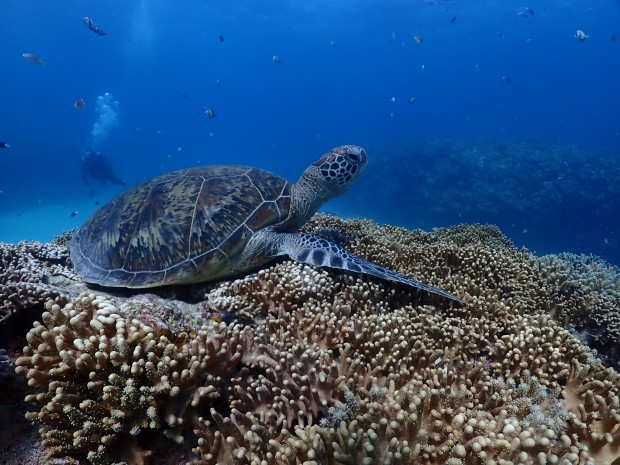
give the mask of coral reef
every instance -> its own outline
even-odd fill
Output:
[[[18,245],[0,242],[0,325],[21,310],[43,304],[47,299],[61,296],[62,291],[51,283],[51,277],[65,276],[69,278],[77,278],[74,272],[67,266],[68,252],[61,239],[56,242],[46,243],[22,241]]]
[[[373,191],[373,195],[381,195],[393,199],[404,190],[411,194],[408,178],[402,173],[417,172],[426,159],[434,162],[424,164],[433,171],[425,171],[426,176],[417,180],[415,192],[420,198],[420,204],[427,210],[440,212],[447,205],[463,213],[480,210],[488,213],[514,211],[538,215],[551,212],[557,204],[570,199],[602,209],[601,213],[612,215],[616,208],[617,179],[618,165],[614,154],[588,153],[582,147],[540,139],[494,140],[469,141],[445,139],[441,140],[429,139],[414,145],[405,143],[382,150],[378,155],[384,161],[367,175],[371,181],[388,177],[392,182],[381,192]],[[442,189],[435,188],[440,181]]]
[[[617,230],[617,213],[620,209],[620,160],[618,150],[585,149],[579,146],[546,139],[482,140],[427,139],[416,143],[402,142],[389,146],[367,147],[369,153],[373,152],[376,160],[381,160],[357,182],[367,188],[356,190],[355,204],[363,205],[352,210],[389,222],[399,221],[401,225],[429,228],[439,224],[452,224],[455,218],[468,223],[483,221],[499,225],[503,231],[515,239],[523,239],[531,249],[540,251],[549,246],[549,231],[553,230],[553,250],[589,251],[620,265],[620,243],[612,233]],[[401,222],[410,217],[414,222],[408,225]]]
[[[537,261],[537,265],[548,286],[552,289],[558,300],[562,302],[561,306],[548,308],[549,313],[557,320],[573,329],[574,333],[605,359],[607,363],[620,370],[620,270],[616,267],[608,264],[597,257],[590,255],[579,255],[568,253],[541,256]]]
[[[567,326],[583,319],[589,307],[601,309],[615,296],[613,286],[586,287],[586,270],[566,278],[564,263],[516,249],[497,227],[473,225],[423,232],[317,215],[303,229],[336,237],[363,257],[453,293],[467,302],[466,306],[391,283],[332,270],[322,270],[286,260],[240,279],[196,288],[202,298],[183,303],[149,294],[117,295],[85,288],[79,296],[71,293],[66,302],[48,300],[42,318],[31,329],[16,371],[28,380],[28,419],[39,425],[43,448],[49,456],[84,464],[156,464],[163,446],[167,463],[203,465],[221,464],[504,464],[513,463],[617,465],[620,461],[620,374],[612,367],[606,367]]]

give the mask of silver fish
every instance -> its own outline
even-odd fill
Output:
[[[589,38],[589,35],[585,34],[585,32],[580,29],[579,29],[575,32],[574,36],[579,40],[583,42],[584,41]]]

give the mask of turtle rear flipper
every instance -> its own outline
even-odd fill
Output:
[[[384,279],[401,283],[416,288],[428,291],[459,302],[464,303],[462,300],[451,294],[431,286],[422,283],[363,259],[339,246],[315,235],[309,234],[279,233],[280,237],[279,244],[279,254],[286,255],[299,262],[321,267],[337,268],[370,275]]]

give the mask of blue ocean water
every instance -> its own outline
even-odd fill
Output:
[[[11,146],[0,150],[0,241],[47,240],[84,222],[90,213],[122,191],[120,185],[94,185],[96,194],[90,197],[81,176],[81,156],[86,147],[101,150],[119,178],[132,185],[166,172],[200,164],[231,163],[265,167],[292,181],[316,158],[334,146],[354,143],[365,147],[372,161],[351,191],[325,205],[324,211],[422,229],[467,222],[496,223],[518,244],[541,253],[565,251],[593,253],[620,265],[620,93],[618,83],[620,68],[620,1],[544,1],[412,1],[366,0],[316,1],[68,1],[64,2],[4,0],[0,6],[0,53],[3,65],[0,92],[0,139]],[[86,15],[107,34],[98,36],[82,23]],[[34,53],[45,65],[25,60],[23,53]],[[81,112],[73,106],[80,97],[87,105]],[[578,29],[588,36],[584,41],[574,36]],[[207,119],[204,109],[211,109],[217,117]]]

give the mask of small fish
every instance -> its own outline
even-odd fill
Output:
[[[525,7],[524,10],[532,17],[536,16],[535,15],[535,13],[533,9],[528,7]]]
[[[6,148],[10,147],[10,145],[5,143],[6,142],[0,142],[0,148]]]
[[[71,212],[70,216],[73,217],[74,217],[80,212],[78,211],[74,211],[72,212]]]
[[[413,40],[418,44],[422,44],[423,40],[419,35],[413,35]]]
[[[450,23],[454,23],[457,19],[457,16],[453,16],[450,20]]]
[[[85,109],[86,105],[85,101],[80,96],[74,103],[74,107],[79,110],[81,111]]]
[[[415,103],[415,97],[410,97],[408,101],[409,104],[411,104]]]
[[[617,36],[614,32],[614,35],[613,33],[610,40],[612,41],[616,41],[617,37]]]
[[[216,314],[211,317],[211,320],[221,323],[229,324],[238,319],[244,319],[249,321],[246,317],[242,317],[236,313],[223,313],[218,311]]]
[[[29,61],[33,63],[44,65],[46,64],[46,63],[38,58],[38,57],[31,53],[23,53],[22,56]]]
[[[212,109],[207,109],[209,108],[205,109],[204,113],[207,118],[213,118],[217,116]]]
[[[519,11],[517,14],[525,18],[530,18],[532,17],[528,12],[524,11]]]
[[[393,103],[397,102],[396,101],[396,97],[393,97],[389,100]]]
[[[222,87],[221,86],[221,81],[219,78],[216,82],[218,88]]]
[[[140,129],[139,127],[134,127],[134,132],[137,133],[141,130]]]
[[[390,118],[393,119],[395,118],[395,113],[391,112],[393,113],[390,113]]]
[[[276,64],[280,64],[281,62],[281,61],[279,57],[274,55],[272,59]]]
[[[222,34],[220,32],[219,37],[219,41],[222,42],[224,41],[224,38]]]
[[[589,35],[585,34],[585,32],[579,29],[575,32],[574,36],[579,40],[582,42],[589,38]]]
[[[83,21],[88,28],[95,33],[100,36],[104,36],[106,34],[103,30],[96,26],[92,20],[92,19],[87,16],[83,18]]]
[[[183,97],[187,99],[188,98],[188,94],[184,91],[183,90],[182,95]]]
[[[100,203],[101,202],[97,201],[96,200],[95,205],[100,205]]]
[[[506,75],[502,76],[502,79],[509,84],[513,84],[514,82],[512,78]]]
[[[330,43],[331,46],[333,47],[337,46],[336,45],[335,41],[331,40]]]

